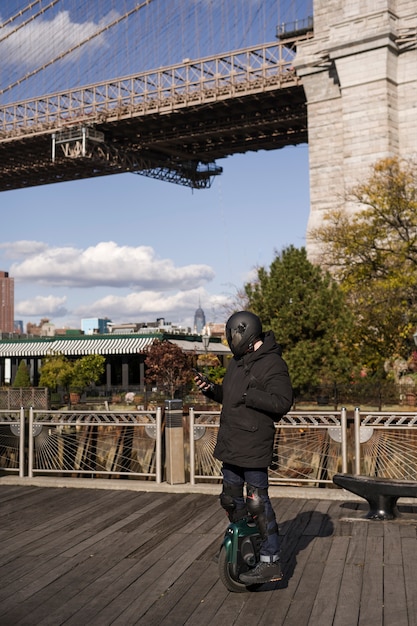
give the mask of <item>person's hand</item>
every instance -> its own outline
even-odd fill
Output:
[[[208,391],[211,387],[212,386],[208,378],[196,370],[194,370],[195,372],[194,381],[198,388],[203,392]]]

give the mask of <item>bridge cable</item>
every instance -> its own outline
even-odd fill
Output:
[[[60,0],[53,0],[50,4],[43,8],[25,21],[20,24],[15,28],[7,33],[7,34],[0,38],[0,43],[5,40],[9,37],[28,24],[47,11],[48,9],[53,7]],[[6,23],[2,25],[1,24],[0,28],[3,28],[6,24]],[[13,19],[15,18],[10,18]]]
[[[29,10],[41,2],[41,0],[35,0],[34,2],[30,3],[23,9],[22,9],[17,13],[11,17],[1,24],[0,23],[0,28],[2,28],[13,22],[13,21],[19,17],[20,17]]]
[[[58,56],[32,71],[28,73],[24,76],[11,84],[0,91],[0,95],[2,95],[48,67],[54,63],[60,60],[77,49],[78,49],[98,36],[121,22],[128,17],[151,3],[154,0],[146,0],[142,3],[137,5],[132,9],[121,16],[100,29],[87,38],[60,54]]]

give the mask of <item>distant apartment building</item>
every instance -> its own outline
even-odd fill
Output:
[[[14,333],[14,279],[9,276],[8,272],[0,271],[0,333]]]
[[[51,337],[55,336],[55,325],[51,322],[50,322],[49,318],[42,318],[38,325],[30,322],[27,323],[27,334],[30,335],[40,337]]]
[[[81,320],[81,329],[86,335],[97,334],[104,334],[108,333],[108,324],[112,322],[107,318],[104,319],[100,318],[88,318]]]

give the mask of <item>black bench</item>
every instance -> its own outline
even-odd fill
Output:
[[[396,505],[397,501],[400,497],[408,497],[417,498],[417,482],[377,477],[372,477],[359,475],[337,474],[333,478],[333,482],[337,485],[346,489],[362,497],[368,501],[369,507],[369,511],[365,518],[376,520],[391,520],[399,516],[399,513]]]

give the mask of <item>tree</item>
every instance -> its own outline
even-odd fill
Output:
[[[31,385],[30,377],[28,369],[26,362],[22,360],[19,364],[17,372],[14,380],[12,386],[14,388],[30,387]]]
[[[99,381],[104,372],[105,366],[105,357],[101,355],[87,355],[75,361],[70,361],[66,356],[59,354],[47,356],[42,365],[40,376],[39,385],[43,386],[55,391],[59,386],[66,389],[75,388],[81,391],[91,384]]]
[[[305,248],[298,249],[290,246],[277,255],[268,271],[264,268],[258,268],[256,282],[245,285],[249,308],[261,318],[264,329],[273,329],[277,340],[283,349],[283,356],[288,365],[293,385],[296,393],[302,393],[313,386],[318,386],[324,382],[333,383],[347,381],[353,370],[353,352],[349,340],[352,318],[346,306],[344,294],[329,273],[314,265],[307,258]]]
[[[105,357],[97,354],[90,355],[87,355],[75,361],[73,365],[70,382],[70,386],[81,391],[90,385],[99,381],[105,370]]]
[[[190,372],[192,365],[192,358],[184,353],[177,345],[164,341],[160,341],[156,340],[149,349],[145,362],[146,369],[145,374],[145,379],[147,383],[153,383],[160,387],[173,398],[176,390],[190,381]]]
[[[43,360],[40,373],[39,386],[48,388],[52,391],[56,391],[58,387],[62,387],[68,389],[70,383],[72,371],[72,364],[68,359],[68,358],[61,354],[54,354],[48,356]]]
[[[348,297],[348,302],[356,317],[355,331],[357,344],[361,347],[362,358],[372,370],[381,369],[386,358],[396,355],[406,357],[410,350],[410,340],[417,323],[417,169],[414,164],[392,158],[379,161],[374,165],[369,179],[352,190],[349,198],[358,207],[355,214],[340,210],[328,212],[323,224],[310,234],[320,244],[323,251],[321,265],[331,271]]]

